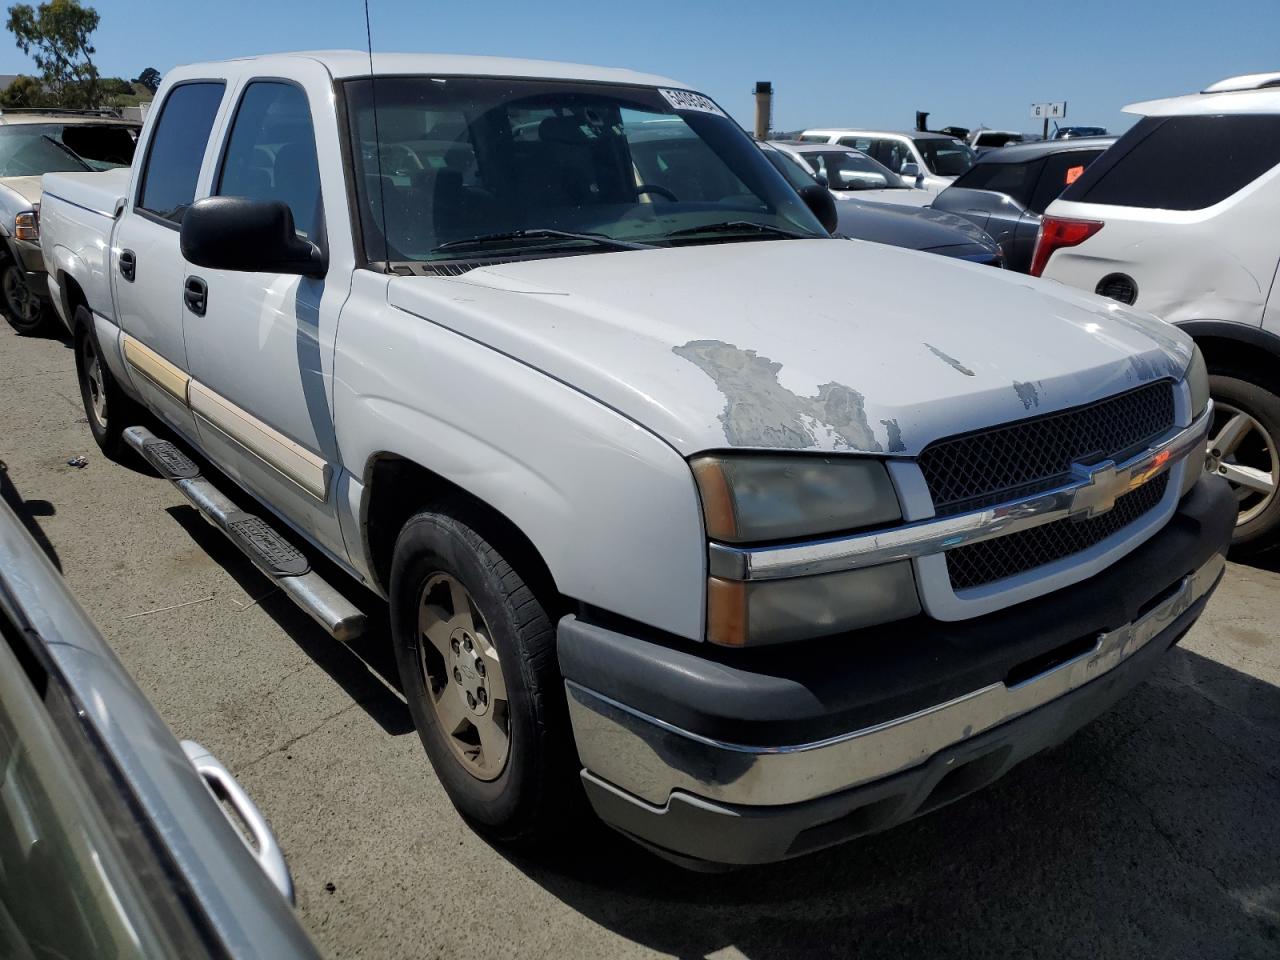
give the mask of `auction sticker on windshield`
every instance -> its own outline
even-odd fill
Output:
[[[679,111],[695,111],[708,113],[723,117],[727,116],[713,101],[703,95],[689,91],[659,88],[659,92],[673,108]]]

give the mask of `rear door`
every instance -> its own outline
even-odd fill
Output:
[[[324,279],[265,272],[223,271],[184,263],[183,285],[205,290],[199,310],[184,302],[182,315],[192,381],[191,402],[204,451],[222,468],[295,525],[340,556],[345,552],[337,524],[333,479],[338,461],[331,401],[331,363],[337,316],[348,287],[329,279],[351,275],[335,266]],[[327,242],[314,116],[325,116],[332,87],[316,78],[309,93],[303,66],[297,78],[248,78],[240,84],[208,187],[209,195],[280,201],[289,205],[298,235],[326,248]],[[337,190],[329,206],[345,209],[345,196]],[[336,142],[328,153],[337,164]]]
[[[187,405],[188,367],[181,318],[183,267],[179,241],[180,224],[185,210],[192,203],[210,135],[226,89],[222,80],[202,80],[177,83],[168,91],[144,146],[141,172],[116,228],[112,255],[112,276],[119,322],[124,335],[123,348],[132,382],[157,415],[188,436],[194,436],[194,423]]]

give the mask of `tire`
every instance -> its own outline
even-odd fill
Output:
[[[92,318],[86,306],[77,306],[73,321],[76,370],[86,417],[93,438],[102,452],[111,460],[119,460],[126,454],[127,448],[122,437],[122,431],[139,419],[141,411],[137,404],[125,394],[105,363],[94,331]]]
[[[464,502],[445,502],[416,514],[403,526],[396,543],[392,565],[390,599],[392,634],[402,686],[427,756],[456,809],[478,829],[504,842],[536,842],[553,838],[578,810],[578,767],[556,655],[554,623],[527,580],[495,545],[484,515]],[[472,656],[488,665],[462,674]],[[507,737],[505,757],[498,734],[505,722]],[[459,605],[455,584],[470,596]],[[487,682],[484,704],[480,691]]]
[[[21,265],[12,259],[6,259],[0,267],[0,293],[8,322],[21,335],[38,335],[47,329],[50,310],[30,288]]]
[[[1210,392],[1215,404],[1214,421],[1210,428],[1207,469],[1230,481],[1240,501],[1240,511],[1232,541],[1232,554],[1238,557],[1254,556],[1275,546],[1280,536],[1280,496],[1276,493],[1280,480],[1280,451],[1276,448],[1280,435],[1280,396],[1253,374],[1235,371],[1212,371],[1210,377]]]

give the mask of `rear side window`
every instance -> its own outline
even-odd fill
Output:
[[[958,178],[952,186],[958,188],[990,191],[1007,195],[1024,207],[1029,207],[1043,162],[1041,159],[1021,163],[978,163]]]
[[[1141,120],[1062,194],[1063,200],[1169,210],[1197,210],[1212,206],[1239,191],[1280,162],[1280,115],[1202,115],[1171,117],[1148,117]]]
[[[203,157],[224,89],[223,82],[194,82],[176,86],[166,98],[148,149],[148,155],[137,200],[137,207],[170,222],[180,223],[185,210],[193,201]]]
[[[1044,161],[1044,168],[1029,205],[1030,209],[1037,213],[1043,213],[1050,203],[1060,195],[1064,189],[1078,180],[1090,164],[1102,154],[1101,150],[1069,151],[1050,157]]]
[[[305,93],[293,84],[276,81],[254,81],[247,86],[236,113],[215,194],[285,202],[290,208],[297,234],[314,239],[319,217],[320,185],[313,125]]]

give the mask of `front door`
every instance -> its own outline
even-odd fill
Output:
[[[228,473],[294,524],[340,557],[345,551],[336,519],[334,479],[338,462],[330,388],[333,326],[321,324],[321,317],[336,318],[345,293],[318,279],[282,274],[221,271],[184,263],[183,288],[200,291],[200,296],[183,299],[182,314],[191,377],[190,399],[204,451]],[[325,242],[316,147],[308,96],[301,86],[285,80],[253,80],[243,88],[218,169],[213,174],[210,194],[282,201],[290,207],[298,234],[322,246]]]
[[[123,349],[131,380],[142,397],[161,418],[191,438],[196,432],[187,401],[188,359],[184,345],[181,309],[184,270],[179,241],[179,227],[184,210],[192,203],[205,151],[226,85],[220,81],[201,81],[178,84],[167,95],[146,149],[142,175],[116,229],[111,261],[118,321],[124,334]]]

